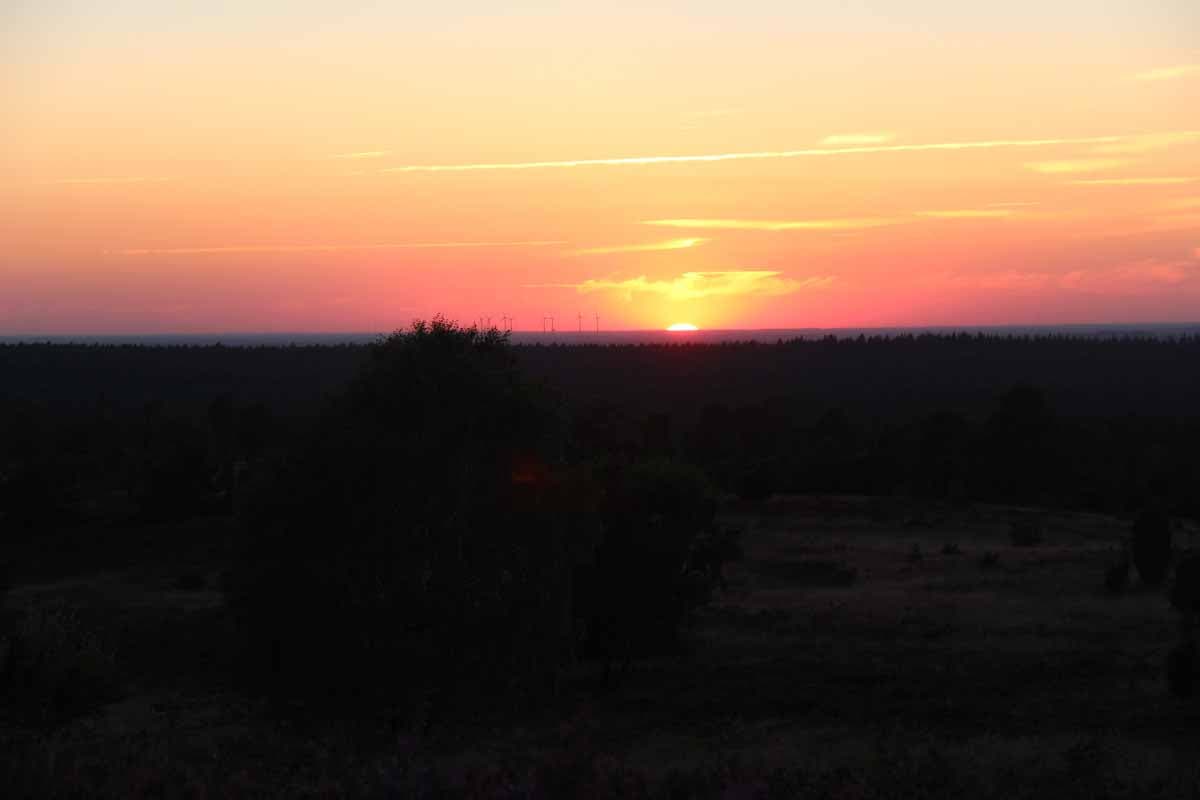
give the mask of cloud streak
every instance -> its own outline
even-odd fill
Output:
[[[1074,270],[1064,274],[1045,271],[1007,271],[977,274],[954,274],[945,277],[952,286],[1003,291],[1036,291],[1046,289],[1056,289],[1097,294],[1118,294],[1178,290],[1191,284],[1200,274],[1200,266],[1186,260],[1170,261],[1152,258],[1097,268]]]
[[[763,270],[727,270],[722,271],[686,272],[672,279],[650,280],[644,275],[622,280],[610,279],[589,279],[577,284],[531,284],[528,288],[571,288],[580,293],[613,292],[622,294],[630,301],[635,294],[657,294],[676,301],[691,300],[717,296],[779,296],[801,291],[827,288],[835,281],[833,276],[815,276],[802,279],[786,278],[779,271]]]
[[[1175,185],[1195,182],[1197,178],[1185,177],[1132,177],[1128,178],[1084,179],[1070,181],[1075,185],[1135,186],[1140,185]]]
[[[539,247],[564,244],[564,240],[528,240],[524,241],[463,241],[363,244],[256,245],[242,245],[207,247],[151,248],[135,248],[106,251],[112,254],[126,256],[163,255],[210,255],[260,253],[294,253],[414,249],[446,249],[532,247]]]
[[[1028,169],[1045,174],[1083,173],[1101,171],[1112,169],[1130,164],[1129,159],[1110,159],[1089,158],[1087,159],[1075,159],[1032,162],[1025,165]]]
[[[574,255],[593,255],[640,252],[668,251],[693,248],[710,240],[694,236],[693,238],[681,238],[658,242],[641,244],[610,246],[587,248],[574,251]]]
[[[1098,145],[1092,149],[1092,152],[1103,154],[1142,154],[1166,149],[1177,146],[1200,143],[1200,131],[1180,131],[1176,132],[1157,133],[1132,136],[1123,141]]]
[[[48,182],[53,185],[111,185],[157,183],[169,182],[173,178],[159,177],[80,177],[78,178],[66,178]]]
[[[705,218],[681,218],[673,219],[644,220],[642,224],[656,226],[691,229],[778,231],[807,230],[848,230],[870,228],[898,224],[901,220],[893,218],[864,218],[801,220],[768,220]]]
[[[1003,219],[1012,217],[1019,213],[1010,206],[1034,205],[1029,203],[1014,204],[999,204],[995,207],[982,208],[933,210],[917,211],[906,217],[883,217],[798,220],[763,220],[732,218],[682,218],[646,220],[641,224],[674,228],[779,232],[790,231],[851,231],[911,223],[914,217],[937,219]]]
[[[1136,74],[1133,79],[1141,81],[1154,81],[1171,80],[1200,75],[1200,64],[1184,64],[1169,67],[1153,69]]]
[[[1096,137],[945,142],[921,144],[836,147],[772,151],[734,152],[714,154],[682,155],[665,155],[544,161],[450,164],[432,165],[405,165],[383,169],[384,173],[419,173],[551,169],[603,166],[628,166],[681,163],[713,163],[746,160],[762,160],[866,154],[976,150],[1006,148],[1031,148],[1061,145],[1101,144],[1123,141],[1126,136],[1096,136]]]
[[[614,291],[630,296],[634,294],[660,294],[672,300],[689,300],[709,297],[742,295],[777,296],[789,294],[806,289],[820,289],[828,287],[835,278],[827,276],[806,278],[798,280],[783,277],[781,272],[767,270],[732,270],[728,271],[687,272],[671,280],[650,280],[643,276],[624,280],[590,279],[574,286],[579,293]]]
[[[1150,258],[1101,269],[1074,271],[1060,277],[1056,284],[1061,288],[1096,293],[1123,293],[1145,291],[1181,289],[1183,285],[1191,282],[1200,272],[1195,265],[1186,261],[1169,261]]]
[[[991,208],[987,209],[962,209],[925,211],[915,212],[917,216],[940,219],[999,219],[1012,217],[1016,212],[1006,208]]]

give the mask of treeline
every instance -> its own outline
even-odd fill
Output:
[[[1024,503],[1130,513],[1154,499],[1179,514],[1198,515],[1200,434],[1200,339],[1155,340],[920,335],[762,344],[508,347],[516,368],[550,395],[565,432],[560,447],[571,459],[614,462],[668,455],[700,465],[720,489],[753,499],[775,493],[829,492]],[[0,345],[0,511],[9,530],[41,529],[89,519],[158,520],[232,511],[239,486],[256,462],[291,451],[327,403],[372,359],[370,346],[260,348]]]
[[[633,414],[668,413],[693,421],[705,405],[786,402],[813,414],[832,408],[873,417],[899,418],[941,407],[970,415],[985,414],[1000,392],[1022,382],[1039,387],[1056,407],[1071,416],[1114,415],[1192,415],[1200,392],[1200,337],[1160,338],[923,334],[753,343],[610,345],[532,345],[512,347],[523,371],[554,386],[571,407],[614,406]],[[12,344],[0,346],[0,403],[24,402],[46,409],[86,412],[105,407],[131,411],[156,402],[181,413],[200,415],[211,400],[226,393],[243,403],[263,402],[279,415],[312,414],[327,395],[341,390],[369,356],[369,345],[260,347]]]
[[[706,405],[788,405],[814,417],[832,408],[867,419],[898,420],[946,408],[975,418],[988,414],[1003,391],[1019,384],[1036,385],[1059,412],[1068,416],[1194,416],[1200,394],[1200,337],[1161,339],[1134,337],[1107,339],[1063,336],[1001,336],[981,334],[912,335],[781,341],[775,344],[750,343],[611,346],[538,346],[517,348],[523,367],[560,389],[568,403],[576,407],[609,406],[636,414],[665,413],[692,423]]]

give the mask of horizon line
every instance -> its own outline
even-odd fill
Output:
[[[801,331],[939,330],[976,330],[1017,328],[1034,329],[1097,327],[1121,328],[1154,327],[1200,328],[1200,319],[1190,321],[1082,322],[1046,323],[1025,323],[1019,322],[972,324],[960,323],[872,325],[866,326],[836,326],[700,328],[694,331],[669,331],[665,328],[632,328],[589,330],[564,329],[552,331],[533,329],[519,329],[503,330],[496,326],[492,327],[505,333],[545,336],[595,336],[599,334],[671,333],[676,334],[734,333],[741,332],[751,333]],[[34,343],[48,339],[66,339],[72,337],[95,339],[176,337],[183,338],[233,336],[244,337],[316,336],[345,336],[364,337],[387,336],[407,329],[398,328],[385,331],[347,330],[288,330],[282,331],[236,330],[186,332],[50,333],[0,333],[0,341],[24,340]],[[465,330],[474,326],[460,325]]]

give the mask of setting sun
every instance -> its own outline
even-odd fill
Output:
[[[678,322],[670,325],[667,329],[667,331],[676,332],[697,331],[698,329],[696,325],[684,322]]]

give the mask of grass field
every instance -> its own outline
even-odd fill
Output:
[[[632,664],[604,680],[599,665],[581,665],[549,704],[474,712],[462,708],[454,725],[395,726],[382,708],[376,723],[306,725],[245,700],[229,687],[236,662],[220,588],[221,549],[147,546],[133,568],[108,565],[105,570],[19,582],[9,606],[66,607],[111,657],[118,683],[110,702],[67,723],[9,722],[3,730],[7,783],[18,796],[567,796],[858,797],[921,796],[1193,797],[1200,789],[1200,701],[1179,701],[1167,692],[1162,666],[1177,630],[1163,591],[1132,584],[1119,596],[1104,590],[1104,575],[1129,527],[1128,522],[1097,515],[1048,513],[1041,545],[1017,548],[1009,540],[1010,508],[914,508],[866,498],[777,498],[763,506],[727,509],[725,522],[743,529],[744,560],[727,568],[727,589],[691,623],[684,654]],[[225,541],[227,520],[193,521],[179,539]],[[1179,529],[1175,545],[1187,548],[1195,531]]]

